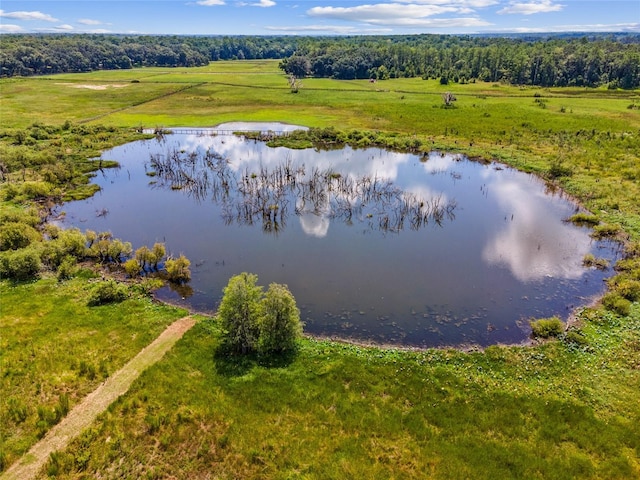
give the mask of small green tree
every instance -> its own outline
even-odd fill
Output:
[[[108,247],[108,257],[114,262],[119,264],[122,263],[123,259],[127,259],[131,255],[132,251],[132,246],[130,242],[124,242],[119,239],[113,239],[110,243]]]
[[[135,258],[139,263],[142,270],[144,270],[147,264],[151,258],[151,252],[147,246],[142,246],[135,251]]]
[[[155,243],[152,248],[151,253],[149,260],[153,267],[153,268],[157,270],[159,261],[160,262],[163,260],[166,254],[166,249],[164,243]]]
[[[105,262],[109,260],[109,248],[113,237],[110,232],[100,232],[96,237],[96,239],[92,242],[90,250],[91,255],[98,258],[101,262]]]
[[[66,255],[62,260],[57,269],[57,277],[58,281],[62,281],[67,280],[73,277],[77,270],[77,262],[76,258],[70,255]]]
[[[185,282],[189,281],[191,277],[191,273],[189,267],[191,262],[183,255],[179,255],[181,256],[175,259],[171,258],[167,259],[165,263],[165,267],[167,274],[169,280],[175,282]]]
[[[133,259],[129,259],[123,264],[124,269],[127,274],[128,275],[133,278],[138,276],[141,272],[141,268],[137,260],[132,258]]]
[[[87,248],[91,248],[93,244],[96,240],[98,236],[96,232],[92,230],[86,230],[85,234],[85,238],[87,243]]]
[[[271,283],[260,304],[258,351],[262,353],[280,353],[295,350],[297,340],[302,336],[302,327],[300,319],[300,313],[293,296],[286,285]]]
[[[256,346],[258,338],[258,324],[259,304],[262,294],[262,288],[256,285],[257,275],[244,272],[231,278],[223,291],[224,295],[218,310],[218,317],[225,332],[225,342],[234,352],[244,354],[253,350]]]

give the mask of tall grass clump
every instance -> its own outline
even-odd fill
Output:
[[[545,339],[560,336],[564,330],[564,324],[557,315],[552,317],[539,319],[530,321],[530,325],[532,330],[532,336],[535,338],[541,338]]]
[[[120,302],[124,300],[128,297],[128,290],[127,286],[119,283],[112,279],[97,282],[93,288],[88,301],[88,305],[92,306],[96,306]]]

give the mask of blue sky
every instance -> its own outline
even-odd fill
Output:
[[[86,0],[62,1],[52,0],[3,0],[0,4],[0,33],[64,32],[69,33],[104,33],[244,35],[329,35],[438,33],[443,34],[506,32],[624,31],[640,33],[640,0],[346,0]]]

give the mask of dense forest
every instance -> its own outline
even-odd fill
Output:
[[[154,36],[86,35],[20,35],[0,35],[0,66],[1,76],[27,76],[56,73],[77,72],[84,72],[102,69],[128,69],[138,67],[189,67],[206,65],[209,61],[247,59],[281,59],[291,55],[296,51],[295,37],[239,37]]]
[[[0,35],[0,76],[24,76],[68,72],[81,72],[102,69],[124,69],[147,66],[176,67],[202,66],[211,61],[237,59],[282,59],[281,68],[287,73],[300,77],[311,76],[341,79],[383,79],[401,77],[439,78],[444,82],[468,82],[477,80],[525,85],[554,86],[604,86],[628,89],[640,87],[640,35],[584,35],[518,36],[514,38],[477,36],[422,35],[400,36],[310,37],[276,36],[255,37],[247,36],[135,36],[113,35]]]

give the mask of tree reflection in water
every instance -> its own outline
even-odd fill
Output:
[[[290,157],[271,167],[260,164],[255,170],[248,167],[239,172],[234,171],[226,158],[210,149],[202,154],[180,150],[174,148],[163,154],[151,154],[149,163],[157,179],[154,187],[180,190],[199,202],[210,199],[220,206],[225,224],[253,225],[260,224],[265,233],[277,234],[285,228],[291,211],[298,216],[313,215],[317,217],[343,221],[348,224],[361,223],[371,230],[377,230],[386,233],[395,233],[407,228],[418,230],[432,223],[442,227],[444,222],[455,220],[456,200],[447,200],[441,195],[425,198],[414,193],[403,190],[389,180],[369,175],[344,175],[333,169],[323,169],[294,164]]]

